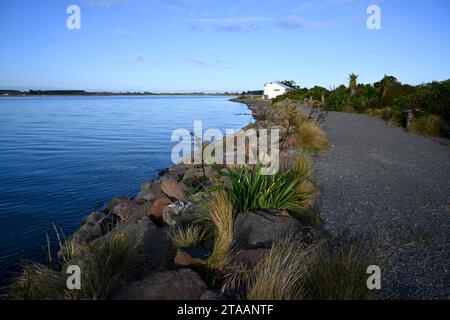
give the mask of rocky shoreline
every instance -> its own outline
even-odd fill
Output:
[[[174,233],[186,227],[190,228],[202,218],[202,211],[212,202],[207,191],[220,177],[221,167],[178,164],[160,172],[158,178],[143,182],[139,193],[135,196],[117,196],[111,200],[103,211],[93,212],[83,219],[82,225],[62,247],[58,254],[60,261],[76,263],[83,269],[93,265],[92,261],[105,250],[126,243],[128,247],[124,251],[123,255],[127,257],[131,249],[139,251],[139,263],[133,265],[130,275],[118,277],[117,281],[112,282],[103,293],[88,298],[101,299],[139,299],[146,300],[179,299],[187,300],[202,299],[207,300],[238,299],[245,298],[236,290],[224,290],[222,286],[224,274],[217,275],[208,264],[215,248],[217,235],[203,235],[199,241],[194,241],[190,246],[174,245]],[[239,212],[235,215],[231,226],[233,231],[230,246],[233,257],[226,266],[228,274],[235,272],[248,272],[264,262],[274,244],[288,237],[293,237],[305,246],[324,240],[329,236],[314,215],[312,207],[308,202],[307,215],[295,217],[285,210],[268,209],[249,212]],[[282,108],[278,110],[271,104],[260,100],[238,98],[233,101],[246,104],[252,112],[255,121],[244,128],[266,128],[277,127],[281,132],[281,142],[280,165],[285,169],[293,166],[298,147],[290,143],[289,125],[286,131],[286,109]],[[64,293],[70,297],[78,299],[77,293]],[[15,285],[22,289],[23,276]],[[24,298],[21,289],[15,297]],[[112,270],[106,277],[116,277]],[[62,274],[67,263],[62,263]]]

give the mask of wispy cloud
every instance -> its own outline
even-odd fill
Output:
[[[198,31],[205,31],[210,29],[214,29],[218,31],[233,32],[249,32],[258,29],[260,23],[267,21],[272,19],[261,17],[252,16],[250,17],[237,17],[216,19],[210,18],[200,19],[196,19],[191,26],[192,29]]]
[[[219,60],[215,59],[214,58],[211,62],[192,57],[184,57],[180,59],[183,60],[181,61],[206,69],[211,68],[230,69],[230,67],[221,64]]]
[[[308,20],[302,19],[296,16],[288,16],[279,20],[277,24],[280,27],[286,29],[312,28],[321,28],[334,27],[342,21],[337,19],[329,20]]]
[[[107,8],[122,4],[123,4],[129,1],[127,0],[84,0],[86,4],[91,6],[102,7]]]
[[[288,16],[279,20],[277,24],[280,27],[287,29],[295,29],[304,27],[304,25],[300,19],[298,17],[294,16]]]

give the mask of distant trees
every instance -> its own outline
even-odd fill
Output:
[[[356,75],[353,73],[349,75],[349,83],[350,95],[353,97],[356,91],[357,85],[357,83],[358,75]]]
[[[301,88],[296,84],[296,82],[292,80],[284,80],[279,82],[293,89],[297,89]]]
[[[385,75],[383,79],[375,84],[375,87],[380,88],[380,102],[381,106],[385,106],[385,99],[388,92],[389,88],[399,84],[398,80],[393,76],[389,76]]]

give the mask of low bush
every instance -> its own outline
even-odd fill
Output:
[[[412,121],[409,130],[413,133],[419,134],[431,137],[435,137],[440,136],[441,130],[443,124],[441,118],[435,115],[426,115],[413,120]]]
[[[345,242],[334,244],[327,243],[318,248],[310,257],[309,269],[305,278],[304,286],[305,294],[308,299],[329,300],[360,300],[372,298],[372,293],[367,287],[366,281],[368,276],[365,271],[370,264],[367,256],[359,246],[353,243],[345,241]]]

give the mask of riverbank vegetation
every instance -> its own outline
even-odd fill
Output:
[[[342,85],[329,90],[319,86],[311,88],[298,88],[271,101],[275,104],[287,100],[294,102],[301,102],[308,101],[309,105],[319,106],[327,111],[350,112],[364,113],[370,116],[379,117],[388,121],[392,125],[409,128],[412,132],[429,136],[450,136],[450,80],[442,81],[436,81],[415,86],[401,83],[396,77],[385,75],[380,81],[370,84],[358,83],[358,75],[350,74],[348,85]],[[412,117],[408,123],[408,114]]]

